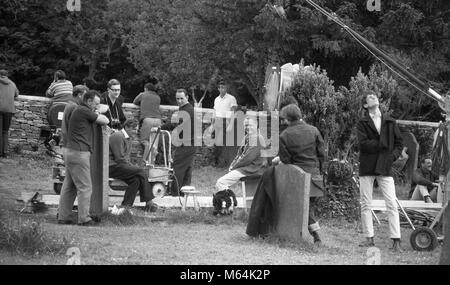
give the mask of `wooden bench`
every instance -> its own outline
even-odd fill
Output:
[[[425,209],[433,209],[440,210],[442,207],[442,203],[425,203],[424,201],[416,200],[398,200],[400,204],[403,208]],[[385,200],[372,200],[372,203],[370,204],[370,208],[375,211],[386,211],[386,209]]]

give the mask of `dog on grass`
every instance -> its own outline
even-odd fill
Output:
[[[213,215],[229,215],[233,214],[234,208],[235,207],[237,207],[237,201],[235,193],[232,190],[228,189],[226,190],[218,191],[217,193],[213,194],[213,205],[214,209],[213,211]]]

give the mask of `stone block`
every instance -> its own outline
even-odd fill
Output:
[[[276,203],[275,207],[278,214],[275,224],[275,230],[277,235],[283,238],[296,241],[300,241],[308,230],[309,197],[310,189],[311,174],[305,172],[295,165],[279,164],[275,169],[276,197]]]

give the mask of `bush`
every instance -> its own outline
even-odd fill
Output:
[[[336,218],[343,217],[349,222],[356,221],[360,219],[360,207],[358,191],[357,185],[351,180],[344,181],[338,184],[327,184],[324,197],[319,200],[318,205],[318,213],[321,217],[326,218]]]
[[[71,242],[64,237],[60,238],[55,237],[48,234],[43,230],[40,223],[36,221],[17,219],[8,218],[3,215],[2,214],[0,222],[0,249],[10,250],[9,251],[27,256],[38,256],[44,254],[64,254],[67,249],[71,246]]]

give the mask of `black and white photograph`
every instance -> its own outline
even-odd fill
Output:
[[[231,281],[272,282],[284,277],[303,279],[299,266],[372,265],[450,265],[450,136],[450,0],[3,0],[0,6],[0,265],[157,265],[149,275],[162,274],[167,282],[221,283]],[[305,270],[303,275],[317,274]]]

